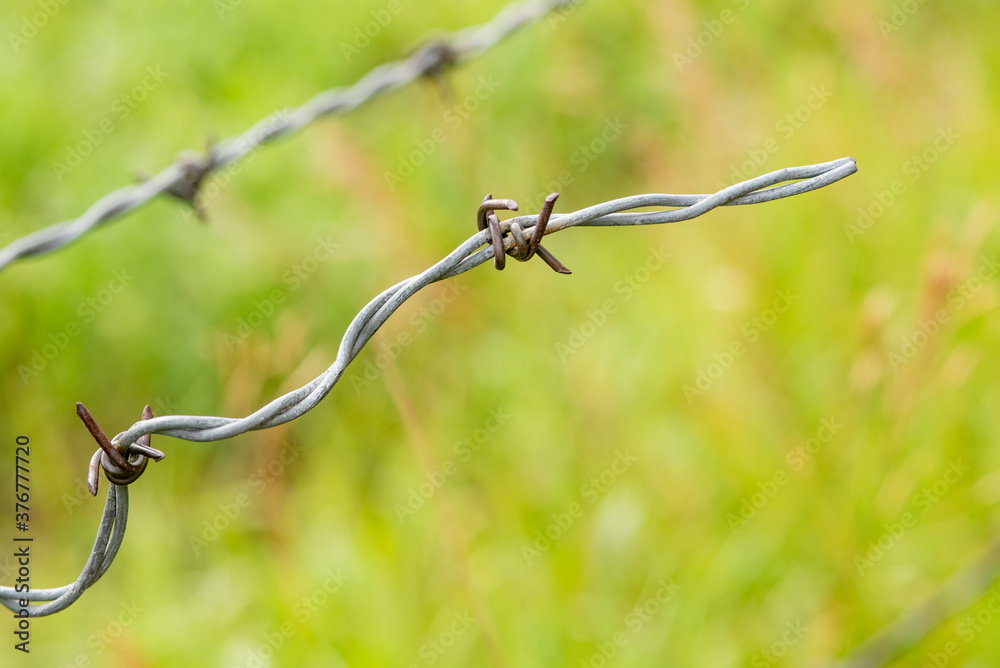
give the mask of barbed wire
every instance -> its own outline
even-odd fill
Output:
[[[502,269],[502,253],[497,250],[495,237],[490,229],[481,229],[440,261],[422,273],[394,285],[370,301],[351,322],[341,342],[336,359],[330,367],[311,382],[274,400],[244,419],[209,416],[164,416],[140,421],[111,441],[123,451],[145,434],[159,434],[190,441],[203,442],[222,440],[253,430],[270,428],[293,420],[315,407],[331,390],[348,366],[374,334],[401,304],[427,285],[464,273],[493,257]],[[566,214],[553,216],[543,233],[549,234],[576,226],[625,226],[669,223],[692,219],[720,206],[762,203],[814,190],[835,182],[858,171],[853,158],[843,158],[835,161],[809,166],[782,169],[726,188],[712,195],[646,194],[617,199]],[[536,215],[516,217],[499,224],[503,235],[500,241],[504,253],[513,250],[517,243],[511,228],[515,224],[524,230],[532,229],[540,218]],[[517,210],[517,204],[511,200],[492,200],[489,196],[482,206],[495,202],[498,208]],[[646,207],[681,207],[666,211],[625,213],[631,210]]]
[[[11,587],[0,587],[0,603],[13,611],[26,609],[30,617],[40,617],[56,613],[70,606],[91,586],[99,580],[111,565],[122,543],[128,519],[128,487],[111,484],[109,488],[93,549],[76,582],[59,588],[18,591]],[[21,601],[41,604],[22,606]]]
[[[117,189],[98,200],[76,219],[54,224],[17,240],[0,250],[0,272],[16,260],[50,252],[70,244],[93,230],[142,206],[161,194],[171,194],[198,208],[196,196],[202,183],[210,174],[278,138],[290,135],[322,117],[345,114],[375,98],[404,86],[426,75],[437,75],[449,67],[463,63],[484,52],[515,31],[536,21],[553,10],[581,4],[584,0],[531,0],[507,6],[486,24],[465,28],[427,44],[408,58],[378,66],[349,87],[340,87],[322,92],[297,108],[276,111],[257,122],[243,133],[210,146],[206,154],[184,153],[172,164],[143,182]]]
[[[27,609],[30,616],[43,616],[60,611],[72,603],[107,570],[121,543],[127,518],[127,493],[124,487],[144,471],[148,458],[163,459],[163,453],[149,446],[152,433],[200,443],[222,440],[254,430],[271,428],[295,419],[312,409],[329,393],[374,334],[403,303],[424,287],[469,271],[492,258],[497,269],[504,269],[506,254],[524,262],[537,254],[562,274],[569,271],[539,244],[544,235],[575,227],[633,226],[670,223],[693,219],[721,206],[756,204],[802,194],[831,184],[857,172],[856,162],[850,157],[820,164],[782,169],[739,183],[710,195],[644,194],[609,201],[565,214],[551,215],[558,194],[550,195],[541,213],[500,221],[494,211],[503,209],[515,211],[519,208],[514,200],[486,197],[477,210],[477,232],[426,271],[394,285],[371,300],[349,324],[332,365],[311,382],[274,400],[247,417],[239,418],[212,416],[153,416],[147,405],[142,419],[110,440],[80,403],[76,410],[101,448],[92,457],[88,474],[88,488],[96,496],[99,465],[112,483],[92,554],[76,582],[63,588],[31,591],[30,602],[50,601]],[[0,587],[0,601],[12,609],[22,596],[9,587]],[[635,208],[670,207],[666,210],[634,212]]]

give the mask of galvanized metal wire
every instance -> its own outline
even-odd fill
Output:
[[[109,488],[93,548],[89,557],[76,581],[63,587],[47,589],[31,589],[26,592],[18,592],[12,587],[0,586],[0,602],[12,611],[20,610],[19,601],[25,600],[31,603],[27,610],[30,618],[50,615],[65,609],[77,600],[86,590],[100,579],[109,568],[121,546],[126,528],[129,508],[127,487],[111,484]]]
[[[463,29],[429,44],[406,59],[381,65],[370,71],[353,85],[324,91],[297,108],[281,110],[268,115],[241,134],[222,141],[211,147],[206,156],[182,155],[177,161],[145,181],[118,189],[102,197],[77,218],[52,225],[15,241],[0,251],[0,272],[18,259],[47,253],[70,244],[93,230],[142,206],[161,194],[167,193],[184,198],[193,204],[199,185],[210,174],[273,140],[290,135],[322,117],[345,114],[373,99],[402,87],[426,75],[440,72],[447,67],[465,62],[484,52],[515,31],[534,22],[555,9],[579,4],[584,0],[530,0],[509,5],[486,24]]]
[[[430,284],[462,274],[495,257],[501,251],[495,246],[489,229],[481,229],[426,271],[400,282],[371,300],[349,324],[332,365],[307,385],[275,399],[252,414],[241,418],[210,416],[164,416],[141,420],[110,440],[123,456],[141,456],[140,452],[131,450],[136,442],[154,433],[190,441],[206,442],[226,439],[254,430],[271,428],[295,419],[310,411],[330,392],[373,335],[405,301]],[[736,184],[711,195],[646,194],[612,200],[570,213],[551,216],[543,232],[547,235],[573,227],[597,227],[663,224],[693,219],[718,207],[763,203],[807,192],[829,185],[858,171],[855,161],[850,157],[820,164],[783,169]],[[93,552],[77,581],[63,588],[32,591],[30,601],[50,601],[30,609],[30,616],[43,616],[64,609],[107,570],[120,545],[125,528],[128,508],[126,487],[111,484]],[[500,246],[516,258],[522,257],[515,248],[517,240],[511,230],[515,225],[530,233],[542,217],[538,214],[515,217],[500,223]],[[0,600],[10,608],[19,595],[10,587],[0,587]],[[107,456],[100,460],[113,481],[120,472],[109,465]],[[516,202],[501,199],[504,208],[517,210]],[[634,212],[635,208],[670,207],[666,210]]]
[[[336,358],[330,367],[311,382],[272,401],[252,414],[242,418],[207,416],[164,416],[138,422],[111,441],[124,450],[145,434],[159,434],[190,441],[205,442],[226,439],[254,430],[271,428],[298,418],[316,406],[332,389],[352,361],[381,326],[406,300],[428,285],[466,272],[494,257],[493,247],[481,248],[490,242],[490,230],[482,230],[473,235],[432,267],[387,289],[368,303],[352,321],[342,339]],[[692,219],[720,206],[762,203],[811,191],[833,183],[857,171],[856,162],[850,157],[821,164],[783,169],[731,186],[711,195],[645,194],[609,201],[567,214],[553,216],[545,232],[550,234],[573,227],[631,226],[669,223]],[[504,233],[509,232],[511,224],[516,223],[526,230],[534,228],[538,214],[514,218],[503,222]],[[644,207],[681,207],[665,211],[629,212]],[[509,251],[515,243],[512,235],[505,233],[504,248]]]

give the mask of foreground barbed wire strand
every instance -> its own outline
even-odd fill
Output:
[[[196,197],[199,187],[210,174],[269,142],[294,133],[322,117],[345,114],[375,98],[404,86],[426,75],[439,76],[445,68],[463,63],[484,52],[509,35],[557,9],[581,4],[584,0],[529,0],[508,5],[486,24],[466,28],[429,43],[406,59],[380,65],[366,74],[353,85],[324,91],[297,108],[278,111],[262,119],[241,134],[214,144],[204,156],[184,155],[154,176],[145,179],[140,183],[115,190],[94,203],[78,218],[52,225],[13,242],[0,251],[0,272],[18,259],[47,253],[72,243],[94,229],[142,206],[161,194],[169,194],[184,200],[198,209]]]
[[[146,462],[131,458],[164,454],[149,447],[148,437],[154,433],[190,441],[205,442],[227,439],[249,431],[273,427],[294,420],[312,409],[331,391],[353,359],[400,305],[424,287],[470,270],[492,258],[497,268],[502,268],[504,253],[524,262],[532,257],[531,248],[540,251],[541,234],[535,235],[536,224],[547,235],[573,227],[633,226],[678,222],[698,217],[718,207],[762,203],[812,191],[838,181],[858,171],[855,161],[850,157],[825,163],[779,170],[729,187],[711,195],[644,194],[609,201],[566,214],[551,214],[556,195],[550,196],[541,214],[517,217],[482,228],[482,212],[476,217],[479,231],[430,268],[387,289],[364,306],[345,331],[333,365],[308,384],[280,397],[243,419],[212,416],[153,416],[145,410],[142,419],[104,444],[103,430],[88,422],[89,412],[78,403],[77,411],[101,447],[92,461],[99,461],[111,483],[92,555],[75,583],[62,588],[31,591],[26,600],[46,603],[28,608],[30,616],[42,616],[58,612],[72,603],[106,571],[120,546],[127,518],[127,491],[122,484],[122,470],[114,462],[121,458],[143,467]],[[501,209],[518,210],[516,201],[488,199],[480,205],[480,212]],[[26,598],[9,587],[0,587],[0,602],[15,610],[14,601]],[[634,208],[672,207],[668,210],[634,212]],[[530,232],[531,243],[525,248],[524,232]],[[96,493],[96,481],[90,491]]]
[[[18,602],[23,600],[33,603],[41,603],[27,608],[30,617],[40,617],[56,613],[68,607],[74,602],[107,571],[114,559],[122,543],[127,523],[128,511],[128,487],[111,484],[109,488],[93,548],[88,559],[76,581],[63,587],[48,589],[33,589],[18,592],[11,587],[0,587],[0,602],[13,612],[22,608]]]

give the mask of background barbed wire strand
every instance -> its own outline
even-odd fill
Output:
[[[142,206],[161,194],[172,193],[189,200],[192,204],[199,185],[205,177],[275,139],[293,134],[320,118],[348,113],[369,101],[452,65],[463,63],[486,51],[509,35],[559,8],[578,5],[585,0],[529,0],[508,5],[486,24],[465,28],[432,42],[405,59],[380,65],[367,73],[351,86],[334,88],[318,94],[297,108],[280,110],[268,115],[240,134],[215,144],[205,156],[182,155],[175,162],[143,182],[117,189],[101,198],[75,219],[51,225],[17,240],[0,250],[0,272],[17,260],[50,252],[74,242],[93,230]]]

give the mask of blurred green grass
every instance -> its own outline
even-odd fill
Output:
[[[448,76],[447,95],[431,84],[412,86],[263,150],[208,203],[209,224],[196,224],[165,198],[55,254],[16,265],[0,275],[3,439],[27,432],[33,440],[34,586],[58,586],[75,578],[92,541],[100,503],[78,494],[91,444],[71,408],[82,399],[105,425],[129,426],[147,402],[160,412],[242,415],[319,373],[331,361],[348,320],[377,292],[437,260],[473,231],[473,211],[485,192],[536,203],[565,170],[557,211],[637,192],[709,192],[771,146],[746,175],[853,155],[862,171],[834,187],[778,203],[721,211],[672,227],[567,232],[547,244],[575,273],[559,278],[538,262],[475,272],[427,290],[403,307],[320,407],[292,425],[211,445],[158,439],[168,456],[130,490],[133,508],[124,548],[106,577],[65,613],[35,622],[30,666],[244,666],[279,643],[263,666],[592,665],[611,665],[802,665],[840,656],[919,602],[984,550],[998,532],[998,290],[994,275],[973,290],[968,278],[997,253],[998,46],[993,34],[1000,12],[993,3],[925,4],[884,37],[893,3],[606,2],[591,0],[557,21],[542,21]],[[0,66],[4,88],[0,189],[1,243],[75,215],[140,169],[160,169],[180,150],[241,131],[257,119],[413,50],[425,36],[487,20],[503,2],[409,3],[364,48],[347,59],[343,45],[387,3],[241,3],[220,18],[211,2],[68,3],[15,54],[8,36]],[[943,625],[897,662],[915,666],[954,641],[961,665],[993,665],[1000,651],[996,625],[970,635],[959,618]],[[384,176],[440,126],[448,138],[393,191]],[[52,166],[107,117],[116,125],[79,167],[60,177]],[[19,369],[73,321],[82,329],[37,376],[23,381]],[[747,349],[700,397],[684,392],[736,341]],[[860,236],[844,231],[899,179],[906,189]],[[857,563],[906,511],[917,521],[861,574]],[[844,425],[800,470],[788,456],[816,435],[824,418]],[[122,119],[113,105],[142,81],[149,66],[168,74]],[[939,308],[949,320],[902,365],[891,361]],[[915,181],[911,163],[949,127],[960,137]],[[735,532],[730,518],[783,471],[786,482]],[[481,76],[500,83],[456,128],[445,114],[474,95]],[[616,288],[662,246],[670,259],[630,293]],[[0,24],[16,34],[39,5],[15,0],[0,7]],[[116,270],[135,277],[91,319],[82,305],[108,287]],[[276,290],[284,297],[244,341],[228,339]],[[579,154],[615,118],[628,127],[592,161]],[[314,254],[322,238],[338,248],[297,284],[286,275]],[[958,459],[971,469],[928,505],[924,494]],[[411,516],[398,511],[429,477],[446,480]],[[766,328],[757,325],[781,289],[800,299]],[[833,93],[796,126],[780,125],[824,85]],[[605,489],[600,480],[622,451],[637,459]],[[607,299],[618,307],[599,328],[584,327]],[[680,69],[677,57],[698,37],[710,44]],[[523,551],[547,531],[559,537],[529,560]],[[559,354],[583,329],[592,333],[574,354]],[[334,594],[323,589],[333,571],[347,577]],[[491,410],[511,416],[488,434]],[[662,581],[681,588],[661,604]],[[726,10],[734,19],[711,34]],[[963,285],[970,299],[948,300]]]

